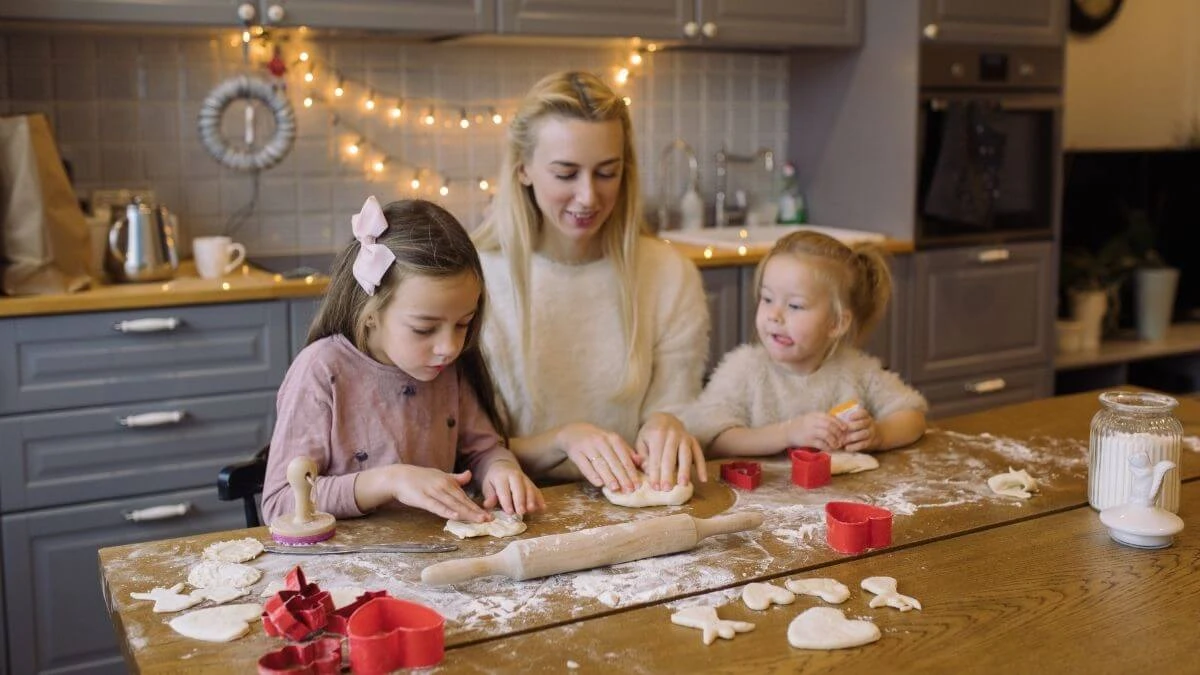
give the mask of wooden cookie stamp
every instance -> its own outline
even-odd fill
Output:
[[[281,544],[297,546],[310,545],[333,537],[336,527],[336,519],[328,513],[316,511],[311,496],[312,485],[310,481],[318,475],[315,462],[309,457],[297,457],[289,463],[287,473],[288,482],[293,492],[294,500],[294,508],[293,513],[281,516],[271,523],[269,527],[272,538]]]

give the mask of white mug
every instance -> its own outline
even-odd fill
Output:
[[[207,236],[194,238],[192,244],[194,260],[198,274],[205,279],[218,279],[230,273],[244,262],[246,249],[241,243],[233,242],[229,236]]]

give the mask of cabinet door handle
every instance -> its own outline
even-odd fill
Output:
[[[166,520],[183,516],[189,512],[191,507],[190,501],[181,503],[155,506],[142,509],[122,511],[122,515],[127,521],[134,522]]]
[[[981,263],[990,263],[1008,261],[1011,257],[1011,253],[1009,249],[1001,248],[996,249],[990,249],[979,252],[976,256],[976,260]]]
[[[1007,387],[1006,381],[1002,378],[993,378],[979,381],[966,383],[964,387],[967,392],[977,394],[984,394],[991,393],[1003,390]]]
[[[685,36],[691,38],[697,37],[699,35],[700,27],[698,23],[694,21],[689,21],[684,24],[683,31]]]
[[[131,415],[117,419],[120,425],[128,428],[161,426],[180,423],[187,414],[181,410],[175,410],[173,411],[161,411]]]
[[[126,333],[140,333],[173,331],[182,323],[178,318],[172,317],[165,318],[151,318],[128,320],[119,322],[113,325],[113,329],[119,332]]]
[[[705,22],[701,28],[701,31],[705,37],[712,38],[716,37],[717,33],[717,25],[712,22]]]

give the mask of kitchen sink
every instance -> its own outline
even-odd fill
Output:
[[[790,233],[802,230],[809,230],[826,234],[848,244],[864,242],[881,242],[886,238],[882,234],[864,231],[841,228],[810,225],[775,225],[765,226],[710,228],[686,231],[671,231],[660,233],[660,237],[668,241],[726,249],[737,249],[743,246],[752,247],[773,245],[778,239]]]

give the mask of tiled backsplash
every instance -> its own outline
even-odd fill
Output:
[[[281,164],[261,173],[253,212],[237,226],[238,215],[254,198],[252,176],[221,167],[200,145],[196,121],[201,102],[219,81],[245,70],[236,33],[87,32],[67,29],[0,32],[0,115],[42,111],[50,120],[62,153],[73,168],[75,185],[84,199],[96,188],[153,188],[160,202],[175,211],[193,236],[229,232],[254,254],[336,250],[347,240],[349,217],[370,193],[384,201],[415,194],[409,183],[417,166],[451,178],[449,195],[439,196],[440,180],[425,180],[419,195],[442,202],[470,228],[478,222],[489,197],[476,186],[477,178],[495,179],[503,152],[505,126],[486,121],[460,129],[460,106],[474,114],[493,108],[508,117],[523,94],[542,75],[561,69],[584,69],[610,76],[631,52],[622,46],[562,47],[416,43],[385,39],[308,38],[300,33],[276,34],[289,69],[286,85],[299,122],[296,144]],[[714,154],[721,148],[747,155],[764,146],[780,156],[787,143],[787,58],[775,54],[660,52],[649,55],[624,90],[630,95],[647,208],[653,214],[660,152],[674,139],[681,138],[693,145],[700,158],[701,191],[710,206],[713,200]],[[318,93],[331,89],[330,66],[349,81],[347,96],[336,100],[327,93],[309,109],[300,104],[309,89],[301,77],[308,68],[295,61],[302,48],[316,57]],[[386,115],[398,96],[442,103],[435,126],[422,125],[410,105],[398,122]],[[351,160],[344,149],[359,133],[369,139],[368,159],[383,151],[393,162],[372,180],[362,158]],[[665,183],[677,194],[684,185],[682,156],[673,155]],[[380,111],[365,112],[363,84],[393,98],[380,98]],[[770,184],[763,175],[752,186]]]

